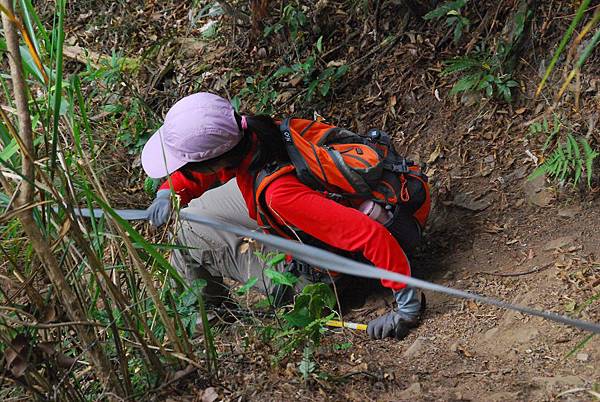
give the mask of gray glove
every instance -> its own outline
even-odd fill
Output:
[[[164,189],[166,190],[160,190],[158,191],[154,200],[147,210],[150,222],[150,224],[156,227],[160,227],[167,222],[171,211],[170,190]]]
[[[393,293],[397,304],[397,308],[369,322],[367,328],[368,335],[373,339],[383,339],[389,337],[400,339],[406,337],[410,329],[417,326],[425,306],[424,298],[420,299],[417,294],[417,291],[413,288],[407,287],[399,291]]]

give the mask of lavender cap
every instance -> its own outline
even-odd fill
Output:
[[[234,115],[234,110],[230,102],[219,96],[204,92],[186,96],[173,105],[166,115],[163,126],[150,138],[144,147],[141,158],[143,168],[150,178],[159,178],[169,175],[189,162],[198,162],[215,158],[227,152],[237,145],[243,136],[243,132],[239,128]]]

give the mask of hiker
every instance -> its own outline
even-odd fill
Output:
[[[333,199],[325,192],[314,189],[302,182],[292,164],[278,122],[267,116],[246,116],[238,114],[227,100],[211,93],[196,93],[180,100],[168,111],[162,127],[149,139],[142,152],[142,166],[150,178],[169,178],[159,187],[156,197],[148,209],[152,226],[161,226],[167,222],[173,208],[171,188],[178,197],[180,205],[188,212],[254,230],[267,228],[267,232],[313,244],[317,244],[345,255],[357,256],[376,266],[406,275],[411,275],[409,261],[397,238],[412,248],[420,236],[420,224],[411,216],[400,216],[396,225],[396,237],[380,222],[382,214],[388,219],[391,213],[372,203],[357,205],[360,201]],[[253,277],[258,279],[255,286],[264,293],[272,295],[280,290],[263,274],[264,256],[272,249],[236,235],[205,225],[183,221],[176,234],[176,242],[186,247],[174,249],[171,259],[172,264],[189,281],[201,278],[209,282],[204,291],[208,302],[220,303],[228,294],[222,280],[224,276],[244,284]],[[390,337],[401,339],[418,324],[423,308],[417,290],[400,283],[382,280],[382,284],[393,291],[396,305],[392,310],[368,323],[368,334],[375,339]],[[318,281],[336,281],[336,276],[293,260],[290,265],[302,284]]]

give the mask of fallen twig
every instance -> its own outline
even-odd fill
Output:
[[[517,272],[506,273],[498,272],[484,272],[482,271],[476,273],[478,274],[482,274],[494,276],[506,277],[517,276],[521,276],[530,274],[540,272],[548,268],[553,265],[553,262],[550,262],[541,267],[536,266],[532,269],[527,271]]]

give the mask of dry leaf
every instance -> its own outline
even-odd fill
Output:
[[[440,156],[441,152],[441,148],[439,144],[438,144],[435,149],[430,155],[427,161],[427,164],[430,164],[436,161],[439,156]]]

